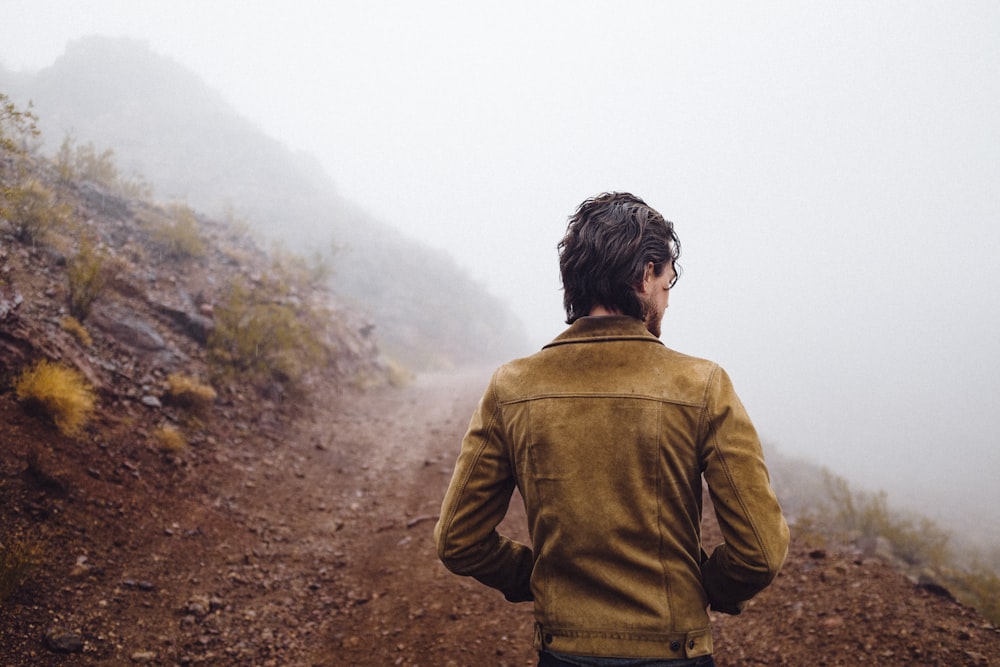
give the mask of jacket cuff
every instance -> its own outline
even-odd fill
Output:
[[[719,554],[722,547],[719,547],[711,558],[702,549],[701,556],[702,560],[701,564],[702,584],[709,602],[709,608],[714,611],[731,615],[739,615],[745,606],[747,600],[733,599],[732,595],[726,595],[726,591],[737,587],[724,576],[718,563]]]

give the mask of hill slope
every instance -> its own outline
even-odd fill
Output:
[[[417,367],[504,358],[524,353],[526,345],[522,327],[505,304],[488,292],[444,253],[429,248],[402,232],[407,221],[395,221],[399,229],[374,219],[337,195],[335,187],[314,157],[294,153],[253,126],[191,72],[170,59],[151,52],[147,44],[133,40],[92,37],[71,43],[64,54],[50,67],[30,76],[0,72],[0,88],[22,104],[31,99],[39,116],[45,152],[53,155],[68,132],[79,143],[91,142],[99,149],[111,148],[123,174],[140,176],[152,184],[157,200],[179,200],[218,218],[236,215],[264,235],[297,250],[334,252],[334,289],[370,313],[385,351]]]

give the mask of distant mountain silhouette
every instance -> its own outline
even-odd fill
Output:
[[[23,104],[31,99],[40,121],[44,154],[53,155],[69,132],[78,144],[92,142],[97,149],[111,148],[123,176],[141,176],[153,186],[155,200],[182,201],[214,217],[238,216],[268,238],[279,239],[292,250],[337,249],[332,260],[335,290],[354,300],[373,316],[379,341],[390,354],[416,367],[469,363],[506,357],[526,351],[526,335],[509,308],[460,268],[450,256],[403,235],[398,229],[375,219],[338,195],[335,185],[314,156],[295,152],[252,125],[196,74],[175,61],[152,51],[146,42],[125,38],[90,37],[72,42],[53,65],[32,75],[0,71],[0,89]],[[405,219],[391,222],[405,227]]]

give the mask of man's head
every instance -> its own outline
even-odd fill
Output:
[[[667,301],[665,292],[671,287],[680,269],[676,262],[680,255],[680,243],[672,224],[638,197],[628,193],[605,193],[582,203],[569,221],[566,234],[558,245],[565,303],[568,324],[590,314],[595,308],[634,317],[643,321],[654,335],[659,335],[660,323]]]

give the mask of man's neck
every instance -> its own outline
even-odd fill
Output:
[[[596,305],[589,310],[591,311],[587,314],[592,317],[615,316],[623,315],[619,310],[609,309],[602,305]]]

